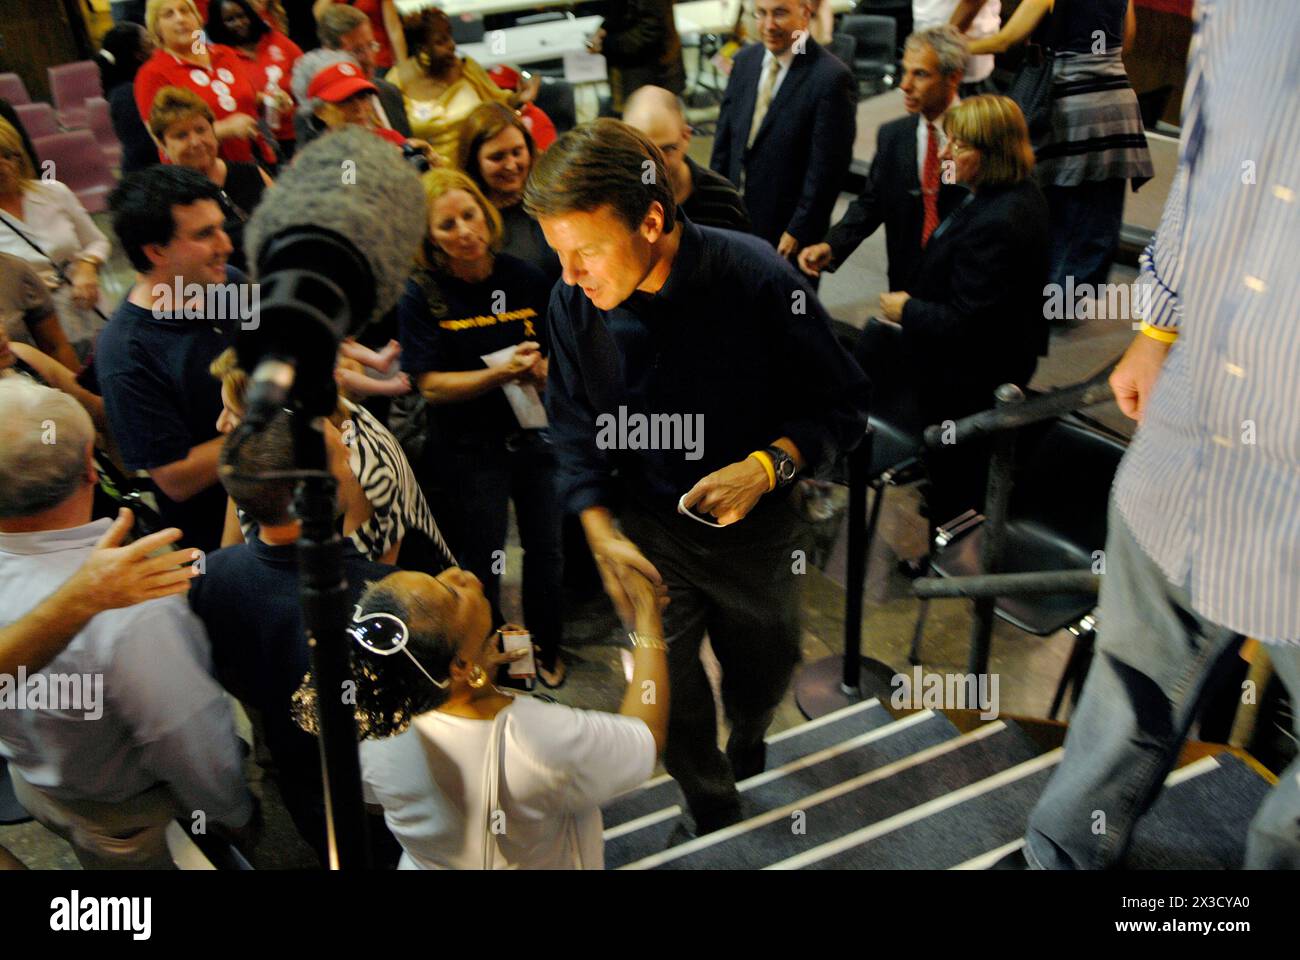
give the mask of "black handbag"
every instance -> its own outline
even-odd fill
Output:
[[[1030,140],[1036,147],[1051,133],[1053,70],[1055,57],[1053,50],[1049,47],[1031,43],[1026,49],[1024,63],[1011,84],[1008,94],[1020,107],[1026,119]]]

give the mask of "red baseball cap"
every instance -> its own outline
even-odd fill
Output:
[[[377,92],[376,86],[366,79],[360,67],[348,62],[339,62],[319,71],[311,81],[307,91],[309,97],[323,100],[330,103],[340,103],[362,91]]]
[[[518,89],[519,79],[519,73],[513,68],[502,63],[491,68],[488,72],[488,76],[499,89],[513,91]]]

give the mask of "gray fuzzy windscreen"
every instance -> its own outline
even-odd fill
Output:
[[[258,252],[267,239],[290,227],[317,226],[333,231],[350,240],[367,259],[376,280],[376,308],[371,320],[384,316],[397,302],[413,266],[413,259],[427,229],[424,197],[418,174],[395,146],[361,127],[351,127],[326,134],[304,147],[265,195],[245,228],[245,249],[250,265],[256,265]]]

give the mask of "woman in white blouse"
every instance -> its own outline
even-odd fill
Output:
[[[105,321],[95,311],[100,305],[99,270],[111,251],[110,243],[92,220],[73,192],[57,180],[38,179],[14,127],[0,118],[0,251],[22,258],[31,264],[53,293],[57,313],[64,332],[80,359],[84,359]]]
[[[405,851],[398,868],[467,869],[602,869],[604,860],[600,806],[650,777],[666,739],[669,702],[668,669],[660,616],[667,592],[630,568],[618,574],[635,606],[631,676],[619,713],[576,709],[499,689],[491,682],[499,666],[517,659],[520,652],[502,653],[482,584],[471,574],[455,567],[435,577],[402,571],[368,586],[350,625],[364,787],[367,801],[382,805],[387,823]]]

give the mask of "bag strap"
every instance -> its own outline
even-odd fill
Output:
[[[30,237],[11,222],[8,215],[0,211],[0,221],[17,235],[28,245],[48,261],[53,268],[61,286],[69,286],[73,283],[60,264],[55,261],[51,256]],[[91,309],[103,320],[107,323],[108,319],[96,304]]]
[[[41,247],[30,237],[11,222],[8,215],[0,212],[0,221],[23,240],[26,244],[51,263],[57,275],[62,283],[70,282],[64,273],[61,266]]]
[[[483,848],[482,865],[484,870],[493,870],[497,856],[500,852],[493,829],[493,821],[496,812],[499,808],[500,784],[506,712],[504,707],[494,718],[488,746],[484,785],[484,794],[486,807],[483,828]]]

